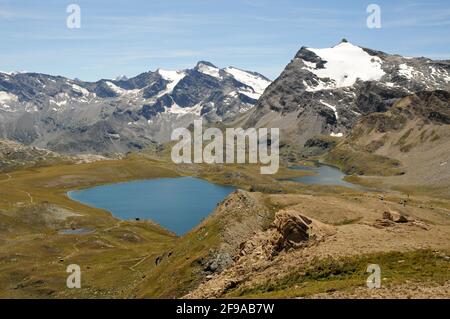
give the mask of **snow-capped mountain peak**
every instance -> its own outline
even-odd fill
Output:
[[[319,68],[315,67],[306,62],[305,68],[321,79],[330,79],[334,82],[330,84],[330,88],[337,88],[351,86],[358,80],[367,81],[375,81],[380,80],[385,73],[382,69],[382,60],[378,57],[369,55],[368,53],[358,46],[354,45],[349,42],[342,42],[331,48],[320,49],[308,48],[308,50],[316,54],[320,59],[324,61],[323,67]]]
[[[383,112],[389,109],[396,100],[419,91],[450,90],[450,63],[446,61],[435,61],[425,58],[404,57],[358,46],[345,40],[332,47],[321,49],[302,47],[278,78],[263,94],[248,121],[252,126],[265,125],[280,125],[282,118],[290,117],[298,119],[294,121],[281,123],[283,130],[290,136],[295,136],[299,145],[303,145],[309,138],[319,134],[345,134],[361,116],[374,112]]]
[[[198,72],[217,78],[221,78],[220,71],[220,69],[213,64],[209,62],[203,61],[199,61],[201,62],[198,62],[195,68]]]

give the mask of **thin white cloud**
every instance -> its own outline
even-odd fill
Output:
[[[56,18],[48,15],[47,15],[35,13],[27,11],[21,11],[4,9],[0,9],[0,18],[7,20],[16,20],[20,19],[35,20],[48,20]]]

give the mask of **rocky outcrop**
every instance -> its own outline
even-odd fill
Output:
[[[243,256],[253,253],[265,255],[265,258],[271,259],[281,252],[291,249],[296,249],[309,244],[320,241],[334,232],[333,227],[307,217],[295,210],[283,210],[276,213],[275,218],[268,231],[258,234],[248,241],[241,244],[241,250],[240,255]],[[264,251],[259,252],[260,248]]]
[[[283,211],[276,214],[274,225],[281,236],[282,242],[284,247],[297,244],[303,242],[307,241],[310,237],[309,232],[312,221],[305,216],[292,214],[288,212]]]
[[[372,225],[376,228],[382,229],[386,228],[391,229],[398,229],[402,227],[402,226],[406,226],[418,228],[427,231],[430,229],[430,225],[426,222],[422,220],[408,216],[404,213],[395,210],[389,209],[383,212],[380,219],[376,219]]]
[[[319,244],[327,238],[335,233],[335,228],[308,217],[296,210],[290,209],[277,212],[273,221],[269,226],[267,230],[255,233],[247,240],[241,243],[239,247],[239,254],[234,257],[234,262],[222,272],[211,276],[207,276],[207,281],[186,297],[191,298],[219,297],[228,291],[238,286],[254,274],[271,266],[276,262],[280,255],[284,253],[289,254],[292,250],[296,250]]]
[[[320,135],[322,136],[317,136],[310,138],[312,139],[307,140],[301,153],[305,157],[309,157],[318,156],[322,155],[331,150],[338,144],[339,137],[335,137]]]
[[[388,210],[390,211],[385,211],[383,214],[383,219],[395,222],[396,223],[407,223],[408,221],[407,217],[396,211]]]

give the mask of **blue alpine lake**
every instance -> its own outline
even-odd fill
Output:
[[[344,180],[345,174],[337,168],[332,166],[318,163],[316,163],[316,166],[294,166],[290,169],[311,171],[314,175],[295,178],[290,179],[290,180],[302,183],[312,185],[316,184],[321,185],[335,185],[342,186],[350,188],[361,188],[360,186],[348,182]]]
[[[128,220],[151,220],[178,235],[182,235],[192,229],[214,210],[218,203],[234,191],[235,187],[216,185],[200,179],[189,177],[166,178],[146,180],[100,186],[83,190],[72,191],[67,194],[70,198],[90,206],[107,210],[119,219]]]

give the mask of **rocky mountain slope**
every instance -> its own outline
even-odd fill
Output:
[[[65,161],[70,162],[69,158],[50,151],[33,147],[28,147],[12,141],[6,140],[0,140],[0,172],[8,171],[14,169],[36,165],[38,163],[55,163]]]
[[[6,172],[18,169],[31,167],[52,165],[66,163],[72,163],[76,164],[93,162],[100,160],[105,160],[108,159],[100,155],[86,154],[73,156],[65,155],[44,149],[32,146],[28,146],[9,140],[4,140],[0,139],[0,172]]]
[[[345,40],[332,48],[318,49],[302,47],[280,76],[266,90],[256,106],[246,118],[246,127],[278,127],[282,129],[284,139],[290,141],[301,147],[313,136],[319,134],[342,136],[349,132],[358,119],[370,113],[387,111],[397,100],[413,93],[425,90],[450,90],[450,63],[446,61],[435,61],[425,58],[412,58],[395,55],[360,47]]]
[[[259,74],[231,67],[220,69],[208,62],[199,62],[195,68],[178,71],[168,71],[159,69],[154,72],[149,71],[132,78],[121,77],[115,80],[101,80],[94,83],[68,79],[63,77],[32,73],[0,73],[0,137],[18,141],[25,144],[46,148],[56,151],[71,153],[87,152],[104,153],[124,152],[143,148],[154,141],[163,142],[170,140],[171,129],[189,125],[195,118],[203,118],[211,122],[227,120],[253,107],[271,81]]]
[[[450,152],[450,93],[445,91],[436,91],[432,92],[424,91],[406,97],[396,102],[389,111],[382,113],[373,113],[362,118],[344,140],[326,156],[326,161],[339,165],[349,173],[373,175],[380,164],[395,163],[390,167],[383,167],[383,175],[399,175],[394,178],[396,183],[436,188],[450,185]]]

